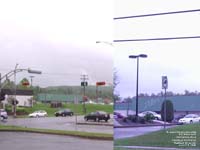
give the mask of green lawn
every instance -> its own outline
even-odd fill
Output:
[[[47,134],[65,135],[70,136],[75,136],[83,138],[95,139],[104,140],[113,140],[113,136],[112,134],[100,133],[94,133],[78,131],[68,131],[60,130],[44,129],[28,128],[24,127],[14,126],[4,125],[0,125],[0,131],[5,131],[26,132],[40,133]]]
[[[118,148],[114,147],[114,150],[148,150],[146,149],[139,149],[135,148],[137,149],[133,148],[135,149],[131,148],[120,148],[116,147]],[[151,150],[151,149],[147,149],[150,150]],[[153,150],[154,149],[152,149],[152,150]]]
[[[31,108],[27,107],[17,107],[17,111],[24,112],[25,112],[25,114],[28,114],[33,112],[37,110],[45,110],[48,114],[48,116],[54,116],[54,114],[57,110],[66,108],[70,108],[72,110],[77,114],[79,115],[83,115],[84,114],[83,111],[83,105],[81,104],[63,104],[63,107],[61,108],[52,108],[51,109],[50,104],[38,103],[36,104]],[[99,105],[91,104],[86,104],[86,108],[87,112],[88,113],[98,110],[104,111],[109,113],[113,113],[113,106],[111,105],[103,105],[97,104]],[[11,107],[7,107],[7,110],[10,111],[11,111]],[[24,115],[26,116],[28,115]]]
[[[200,148],[200,124],[192,124],[190,125],[184,125],[169,129],[168,128],[165,132],[164,130],[155,132],[148,134],[132,138],[128,138],[116,140],[114,142],[115,145],[128,146],[149,146],[168,147],[173,147],[184,148],[188,148],[188,146],[180,146],[177,144],[173,144],[175,143],[171,140],[177,139],[178,133],[176,132],[182,132],[182,133],[186,131],[191,133],[192,132],[196,132],[196,146],[191,146],[194,148]]]

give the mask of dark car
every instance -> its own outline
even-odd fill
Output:
[[[74,114],[72,110],[68,109],[62,109],[64,110],[60,110],[56,112],[55,111],[55,115],[56,117],[61,116],[72,116]]]
[[[86,121],[91,120],[98,121],[98,122],[102,120],[104,120],[106,122],[110,119],[110,115],[108,113],[101,111],[95,111],[97,112],[93,112],[87,115],[86,114],[84,118]]]
[[[180,119],[185,117],[187,115],[185,114],[178,114],[180,115],[176,115],[174,118],[174,122],[178,122]]]

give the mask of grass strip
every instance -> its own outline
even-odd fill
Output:
[[[120,139],[114,141],[114,144],[117,146],[151,146],[162,147],[166,147],[185,148],[200,148],[200,124],[197,123],[197,124],[184,125],[172,128],[165,130],[158,131],[136,137]],[[181,147],[173,142],[174,139],[177,139],[178,134],[173,134],[173,130],[175,132],[179,131],[180,132],[196,132],[196,146],[181,146]],[[135,130],[137,129],[132,129]]]
[[[0,125],[0,131],[6,131],[23,132],[30,132],[34,133],[51,134],[58,135],[73,136],[77,137],[90,139],[103,140],[113,140],[113,136],[112,134],[100,133],[94,133],[78,131],[66,131],[60,130],[44,129],[28,128],[25,127],[15,126]]]

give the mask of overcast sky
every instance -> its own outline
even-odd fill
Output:
[[[98,81],[105,81],[109,84],[112,83],[113,53],[113,47],[104,43],[96,44],[96,41],[112,41],[113,37],[113,1],[111,0],[62,0],[15,0],[0,0],[0,50],[1,54],[0,65],[0,73],[3,75],[15,68],[16,63],[19,63],[18,68],[29,68],[42,71],[42,75],[34,75],[33,85],[45,86],[60,85],[80,85],[80,78],[81,74],[87,74],[89,78],[89,84],[94,84]],[[17,73],[17,79],[18,81],[25,77],[29,78],[30,74],[24,73]]]
[[[114,43],[115,48],[114,61],[114,65],[118,72],[120,83],[117,88],[117,92],[123,97],[134,96],[136,92],[136,60],[127,58],[130,55],[135,55],[143,53],[147,54],[149,58],[145,58],[140,59],[139,74],[139,92],[148,93],[156,93],[161,92],[161,76],[166,75],[168,76],[168,90],[177,93],[184,93],[185,89],[192,91],[200,91],[200,58],[199,60],[200,52],[200,39],[192,39],[188,40],[180,40],[158,41],[138,42]],[[127,39],[146,38],[171,37],[184,36],[192,36],[196,35],[200,36],[200,12],[196,12],[192,13],[178,14],[170,15],[149,17],[118,20],[114,20],[114,39],[117,40]],[[114,5],[115,9],[115,17],[129,16],[172,11],[177,11],[195,9],[200,9],[200,1],[196,0],[150,0],[152,1],[144,0],[116,0]]]

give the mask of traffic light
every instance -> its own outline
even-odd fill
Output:
[[[1,92],[0,95],[0,101],[6,100],[5,99],[5,95],[7,95],[3,92]]]
[[[167,89],[168,87],[168,81],[167,76],[162,76],[162,89]]]

